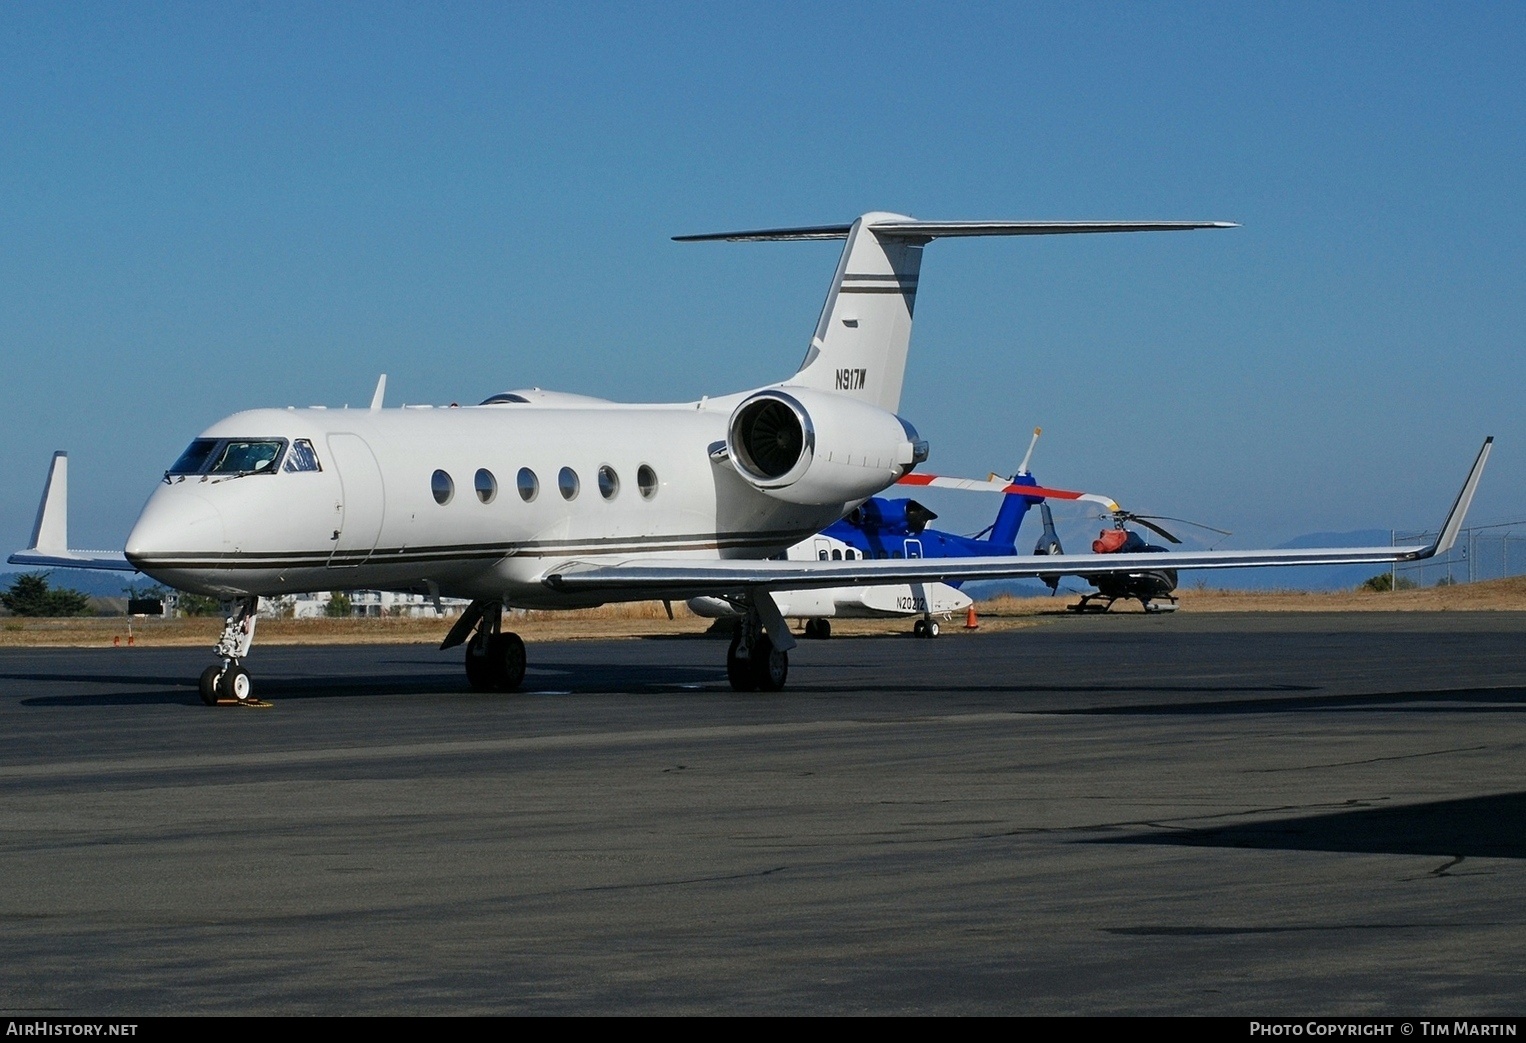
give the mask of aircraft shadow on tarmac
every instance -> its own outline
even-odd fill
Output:
[[[1250,713],[1320,711],[1355,711],[1375,709],[1436,713],[1469,713],[1514,712],[1526,707],[1526,687],[1502,686],[1376,693],[1274,697],[1240,700],[1112,705],[1051,711],[1062,714],[1089,715],[1204,715]],[[1297,686],[1270,686],[1258,690],[1299,690]],[[1201,689],[1175,688],[1184,693]],[[1304,691],[1316,690],[1310,685]],[[1235,691],[1226,687],[1220,691]]]
[[[726,684],[724,671],[711,665],[689,668],[671,665],[622,665],[600,666],[548,663],[530,668],[519,692],[473,692],[453,662],[438,673],[308,676],[274,675],[259,678],[256,697],[269,702],[312,699],[410,695],[425,696],[465,696],[507,699],[534,695],[545,688],[583,695],[649,693],[655,690],[684,691]],[[0,680],[90,685],[107,690],[65,695],[33,696],[19,700],[20,706],[36,708],[123,706],[177,704],[201,706],[195,678],[172,676],[111,677],[71,672],[0,674]]]
[[[1517,792],[1393,807],[1365,807],[1306,817],[1286,818],[1211,828],[1146,833],[1089,842],[1332,852],[1427,855],[1461,858],[1526,858],[1526,837],[1519,825],[1526,817],[1526,793]]]

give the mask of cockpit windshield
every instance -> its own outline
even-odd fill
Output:
[[[256,473],[272,469],[284,445],[282,441],[252,441],[228,440],[213,457],[209,472],[216,474]]]
[[[239,439],[195,439],[167,472],[165,476],[206,474],[223,475],[238,475],[273,472],[287,444],[284,439],[243,440]]]

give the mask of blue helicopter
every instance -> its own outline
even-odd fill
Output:
[[[1018,472],[1010,479],[971,480],[916,473],[903,477],[902,485],[1000,492],[1003,498],[993,525],[970,537],[927,527],[938,515],[913,498],[871,497],[846,517],[786,551],[786,560],[856,560],[862,558],[948,558],[1017,555],[1018,532],[1029,509],[1049,499],[1088,500],[1101,504],[1116,517],[1122,513],[1117,504],[1108,497],[1040,487],[1027,468],[1040,432],[1037,428]],[[938,620],[968,609],[974,602],[953,583],[928,583],[830,588],[782,592],[775,594],[782,616],[804,620],[804,637],[822,639],[830,637],[832,618],[872,618],[918,616],[912,631],[917,637],[934,638],[941,632]],[[740,615],[741,609],[720,597],[690,598],[688,605],[697,615],[718,618]],[[1055,553],[1045,548],[1045,539],[1059,545],[1046,509],[1046,533],[1034,553]]]

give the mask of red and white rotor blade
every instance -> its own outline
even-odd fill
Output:
[[[1122,510],[1115,501],[1104,495],[1018,484],[1002,480],[984,480],[941,476],[915,472],[906,475],[897,481],[897,485],[960,489],[966,491],[988,492],[1002,494],[1018,494],[1030,497],[1046,499],[1093,502],[1101,505],[1112,513]]]

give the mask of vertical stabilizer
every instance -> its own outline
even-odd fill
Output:
[[[1036,497],[1029,497],[1016,493],[1010,493],[1004,496],[989,537],[991,542],[1000,546],[1004,549],[1015,547],[1020,526],[1031,505],[1044,502]],[[1028,473],[1019,473],[1011,480],[1014,486],[1037,486],[1037,481]]]
[[[852,227],[805,360],[787,384],[848,394],[895,413],[899,409],[924,241],[893,235],[879,236],[869,226],[878,221],[911,219],[892,214],[872,213],[859,218]]]
[[[57,451],[53,456],[43,496],[40,502],[29,549],[47,553],[62,553],[67,551],[68,544],[67,527],[67,452]]]

